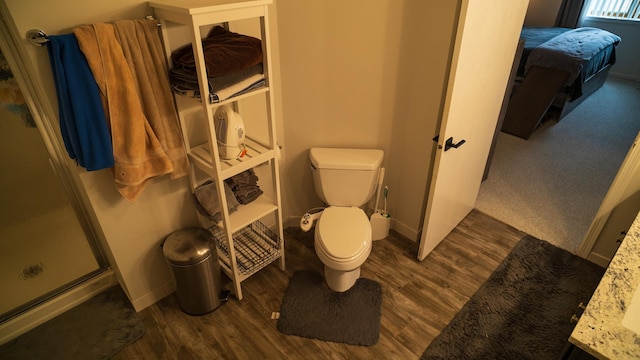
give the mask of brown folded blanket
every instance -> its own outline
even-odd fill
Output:
[[[226,75],[249,68],[262,62],[263,56],[261,40],[256,38],[228,31],[220,26],[214,26],[202,41],[205,61],[207,73],[207,77],[214,77]],[[193,50],[191,43],[173,51],[171,58],[173,66],[186,70],[195,72],[196,67]]]

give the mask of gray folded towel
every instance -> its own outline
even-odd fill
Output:
[[[215,183],[210,180],[197,187],[194,191],[194,203],[198,212],[202,215],[216,222],[222,221],[221,208],[217,193]],[[226,200],[229,213],[235,212],[240,204],[237,200],[234,194],[229,187],[223,181]]]
[[[225,180],[225,185],[229,186],[239,203],[245,205],[257,199],[263,192],[257,184],[258,178],[253,169],[249,169],[230,178]]]
[[[247,192],[243,194],[236,194],[236,198],[240,203],[241,204],[245,205],[255,200],[261,195],[264,193],[261,189],[257,188],[257,189]]]

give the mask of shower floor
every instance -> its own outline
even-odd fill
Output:
[[[67,206],[34,216],[26,220],[0,228],[0,253],[2,257],[0,264],[0,291],[3,295],[0,299],[0,318],[20,306],[68,284],[100,268],[96,260],[72,208]]]

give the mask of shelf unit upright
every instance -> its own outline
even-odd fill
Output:
[[[149,2],[161,27],[167,60],[171,67],[171,52],[189,42],[193,47],[200,92],[199,99],[175,94],[175,98],[184,140],[190,164],[190,182],[193,190],[204,180],[213,180],[220,200],[222,221],[217,224],[200,215],[200,222],[214,234],[221,267],[233,282],[235,295],[240,301],[243,297],[241,283],[267,265],[279,259],[279,269],[285,270],[284,242],[278,161],[279,153],[274,116],[275,103],[273,89],[268,11],[268,6],[273,0],[158,0]],[[213,104],[200,99],[210,99],[202,42],[203,30],[214,25],[221,25],[228,29],[231,22],[248,20],[259,22],[259,30],[262,42],[265,85],[244,94]],[[247,125],[245,145],[248,151],[244,157],[231,160],[220,159],[212,117],[218,107],[227,104],[242,114],[240,102],[253,100],[262,96],[266,123],[258,137],[252,136],[252,129]],[[243,172],[257,167],[268,168],[266,179],[270,186],[264,187],[262,174],[260,186],[265,192],[258,199],[246,205],[240,205],[237,211],[230,213],[224,188],[223,181]],[[175,41],[176,36],[170,32],[177,27],[180,32],[188,34],[186,42]],[[194,134],[202,136],[205,132],[204,140],[193,140]],[[264,218],[274,222],[268,226],[263,223]]]

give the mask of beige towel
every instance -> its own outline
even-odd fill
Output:
[[[133,201],[139,196],[148,180],[156,176],[171,173],[174,167],[144,114],[133,77],[123,54],[122,48],[116,38],[113,25],[100,23],[91,25],[85,25],[75,28],[73,32],[77,38],[81,49],[87,59],[101,92],[106,117],[109,119],[112,138],[115,164],[113,170],[115,183],[118,190],[126,199]]]
[[[158,32],[156,20],[139,19],[137,20],[119,20],[114,23],[116,36],[123,50],[124,56],[132,72],[140,98],[143,110],[154,132],[173,164],[174,170],[170,175],[171,178],[177,178],[188,174],[188,165],[182,137],[169,83],[168,73],[161,41]]]

